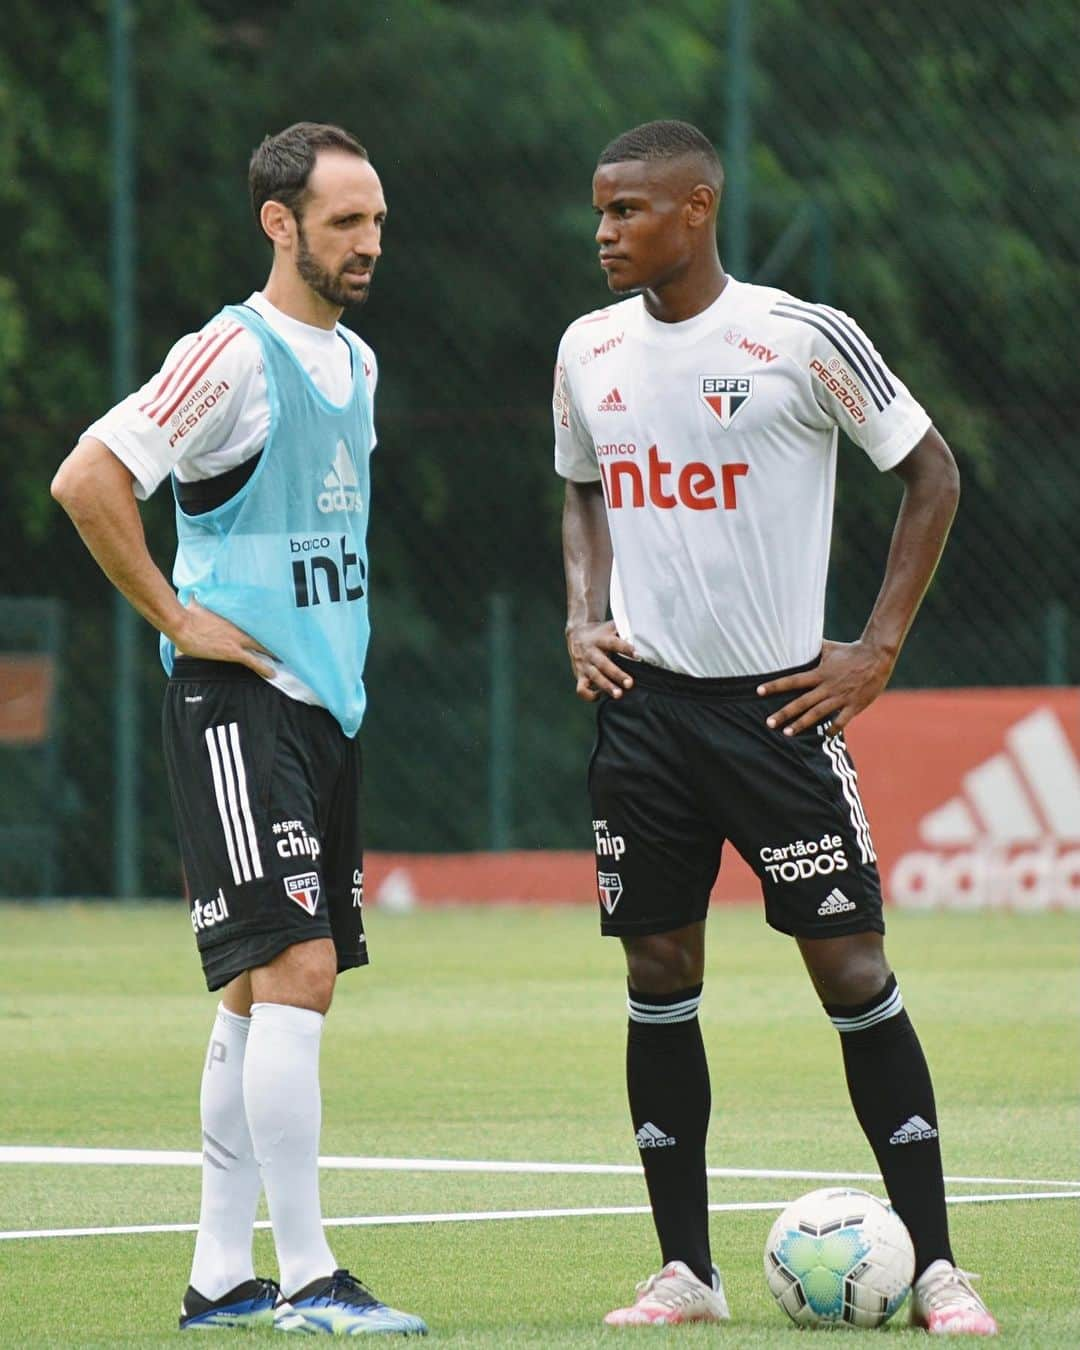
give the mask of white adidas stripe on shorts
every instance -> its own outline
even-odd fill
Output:
[[[237,722],[208,727],[204,735],[209,757],[216,801],[234,879],[236,885],[264,876],[247,788],[247,780]]]
[[[851,822],[859,845],[861,862],[867,864],[876,862],[876,854],[873,845],[868,821],[859,795],[856,772],[848,754],[842,734],[831,737],[826,733],[830,723],[826,721],[823,725],[822,746],[830,761],[833,771],[840,780],[844,797],[848,804]]]

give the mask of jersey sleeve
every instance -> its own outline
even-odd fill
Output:
[[[137,498],[146,499],[182,460],[188,466],[226,446],[255,382],[261,354],[258,342],[242,325],[227,319],[213,322],[199,333],[186,336],[174,345],[160,370],[142,387],[89,426],[83,434],[101,440],[133,474]]]
[[[593,440],[575,403],[568,365],[573,356],[568,350],[567,338],[564,334],[558,353],[554,376],[553,413],[555,440],[555,469],[560,476],[578,482],[597,482],[601,476]]]
[[[842,311],[821,305],[806,308],[806,321],[814,330],[809,367],[813,395],[819,407],[865,451],[881,472],[893,468],[913,449],[931,426],[931,418],[887,365],[858,324]]]

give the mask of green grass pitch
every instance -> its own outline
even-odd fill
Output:
[[[474,908],[368,916],[374,965],[343,977],[323,1041],[324,1155],[636,1163],[623,1092],[624,984],[619,944],[598,938],[592,912],[555,908]],[[197,1089],[214,1000],[204,992],[183,906],[0,906],[0,1144],[197,1150]],[[947,1175],[1080,1181],[1077,1014],[1080,926],[1075,915],[894,914],[888,949],[935,1075]],[[329,1233],[336,1255],[388,1301],[425,1316],[435,1341],[462,1347],[669,1345],[796,1346],[798,1336],[765,1290],[761,1248],[776,1211],[714,1213],[713,1252],[724,1274],[734,1318],[728,1327],[614,1332],[600,1319],[659,1264],[649,1216],[627,1215],[339,1227]],[[713,1079],[712,1167],[870,1172],[875,1166],[848,1107],[835,1036],[817,1005],[792,943],[766,929],[756,905],[714,910],[702,1017]],[[0,1346],[152,1346],[172,1343],[192,1245],[191,1233],[0,1240]],[[983,1274],[981,1288],[1002,1326],[1002,1345],[1080,1346],[1080,1200],[955,1205],[950,1214],[959,1262]],[[327,1218],[645,1204],[641,1176],[325,1171],[322,1194]],[[194,1222],[200,1177],[194,1167],[0,1165],[0,1230]],[[785,1202],[822,1181],[716,1177],[712,1202]],[[918,1343],[904,1311],[883,1331],[842,1333]],[[261,1230],[256,1239],[257,1269],[275,1274],[271,1238]],[[952,1183],[951,1196],[1041,1189]],[[272,1333],[220,1333],[245,1345],[269,1341]]]

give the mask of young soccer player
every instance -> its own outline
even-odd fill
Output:
[[[578,696],[599,703],[597,743],[589,774],[603,933],[620,937],[629,966],[627,1074],[630,1108],[662,1253],[662,1269],[639,1287],[635,1302],[605,1318],[615,1326],[725,1319],[729,1313],[709,1243],[705,1156],[711,1085],[697,1016],[703,987],[705,916],[725,839],[749,862],[762,882],[767,922],[795,938],[817,994],[839,1035],[852,1103],[917,1252],[912,1320],[931,1331],[993,1335],[997,1325],[954,1260],[949,1240],[935,1103],[927,1065],[884,951],[881,891],[873,844],[842,730],[884,690],[944,544],[958,500],[957,466],[930,419],[847,314],[724,274],[715,235],[723,172],[713,145],[687,123],[661,120],[622,134],[601,153],[592,184],[600,259],[611,292],[630,297],[572,323],[559,346],[554,402],[556,469],[566,479],[564,525],[568,646]],[[881,470],[895,472],[904,489],[881,589],[860,639],[847,645],[822,639],[838,428],[843,428]]]
[[[264,140],[251,156],[249,184],[255,215],[274,252],[266,286],[175,345],[157,376],[91,426],[57,472],[52,489],[110,580],[160,632],[168,682],[163,718],[166,760],[194,928],[208,988],[222,991],[201,1080],[203,1175],[201,1211],[190,1282],[180,1307],[181,1330],[272,1323],[285,1332],[424,1333],[422,1320],[384,1305],[334,1259],[323,1232],[317,1167],[321,1112],[318,1066],[321,1033],[339,971],[366,964],[358,732],[365,706],[363,671],[368,639],[366,539],[376,366],[372,348],[338,322],[344,307],[365,302],[379,255],[386,208],[380,181],[362,145],[338,127],[302,122]],[[137,504],[170,475],[177,505],[176,594],[147,552]],[[266,1193],[279,1265],[279,1282],[254,1276],[253,1228],[260,1189]]]

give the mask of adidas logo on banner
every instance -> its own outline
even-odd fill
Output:
[[[318,509],[325,514],[337,511],[362,512],[364,508],[362,498],[357,490],[359,482],[354,464],[344,440],[338,440],[333,466],[323,479],[325,490],[318,495],[317,502]]]
[[[891,1135],[889,1141],[890,1145],[897,1145],[933,1139],[938,1137],[938,1130],[932,1126],[920,1116],[916,1115],[910,1118]]]
[[[625,412],[627,408],[617,387],[611,390],[601,401],[598,406],[598,412]]]
[[[1080,908],[1080,764],[1064,727],[1053,709],[1043,706],[1016,721],[1004,732],[1004,748],[966,771],[961,778],[962,791],[924,815],[917,826],[923,848],[903,854],[892,868],[889,889],[895,902],[912,908],[941,904],[965,908],[1001,905],[1033,910],[1054,906]]]
[[[832,890],[819,906],[816,912],[820,916],[827,916],[854,911],[857,907],[855,902],[851,900],[837,887]]]
[[[674,1137],[667,1135],[650,1122],[646,1122],[637,1132],[635,1138],[638,1149],[669,1147],[675,1145],[677,1141]]]
[[[1013,725],[1005,735],[1007,751],[996,754],[964,775],[965,797],[956,796],[922,818],[919,831],[926,843],[941,846],[963,846],[983,842],[1005,845],[1039,843],[1048,833],[1063,839],[1080,839],[1080,767],[1058,719],[1050,709],[1040,709]]]

